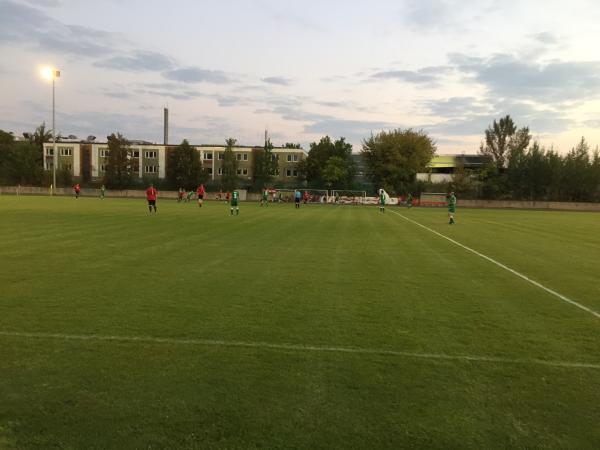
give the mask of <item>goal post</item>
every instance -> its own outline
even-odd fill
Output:
[[[447,206],[447,193],[420,193],[419,205],[423,207],[443,207]]]
[[[358,190],[331,190],[330,201],[339,204],[343,204],[362,205],[366,204],[367,191]]]

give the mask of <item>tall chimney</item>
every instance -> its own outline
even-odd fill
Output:
[[[164,145],[168,145],[168,141],[169,123],[169,113],[168,108],[164,108]]]

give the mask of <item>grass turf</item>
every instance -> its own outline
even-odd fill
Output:
[[[225,204],[207,203],[201,210],[194,204],[158,201],[159,214],[150,215],[142,200],[0,197],[0,256],[0,448],[274,448],[421,447],[444,448],[599,448],[600,440],[600,368],[546,366],[533,360],[600,364],[600,320],[394,214],[367,207],[269,205],[242,204],[240,217],[231,217]],[[459,210],[456,227],[446,225],[444,210],[396,209],[403,214],[489,256],[595,310],[600,310],[598,213]],[[517,362],[436,359],[415,356],[223,345],[234,342],[385,350],[413,353],[501,358]],[[164,338],[168,341],[113,341],[17,336],[13,332]],[[193,340],[222,341],[210,345]]]

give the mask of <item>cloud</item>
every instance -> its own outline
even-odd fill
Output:
[[[270,77],[262,78],[262,82],[269,84],[285,86],[289,86],[291,84],[291,80],[290,79],[278,76],[274,76]]]
[[[426,84],[432,85],[436,84],[453,71],[452,66],[429,66],[414,70],[396,70],[398,69],[380,70],[376,71],[368,77],[368,81],[384,81],[388,80],[425,85]]]
[[[429,111],[434,115],[443,117],[447,120],[431,124],[422,125],[423,129],[436,135],[451,136],[483,136],[485,130],[494,120],[509,114],[518,127],[529,127],[532,133],[559,133],[567,130],[576,123],[561,110],[555,110],[528,102],[505,100],[495,102],[491,99],[482,99],[478,101],[471,98],[454,98],[438,103],[438,106],[433,105]]]
[[[331,117],[327,118],[322,118],[310,124],[304,126],[304,132],[314,134],[326,134],[337,137],[344,137],[350,142],[356,145],[362,142],[362,140],[369,137],[372,133],[374,134],[383,130],[387,130],[400,127],[400,125],[388,122],[380,121],[358,120],[353,120]]]
[[[309,19],[303,13],[295,13],[292,9],[291,4],[282,9],[279,8],[268,2],[256,0],[256,5],[266,11],[277,25],[286,24],[296,27],[303,31],[324,32],[325,28],[313,20]],[[302,8],[301,11],[306,11],[306,8]]]
[[[46,8],[51,7],[57,7],[61,5],[62,1],[60,0],[25,0],[25,3],[27,3],[33,6],[46,7]]]
[[[483,114],[488,113],[494,108],[489,103],[487,99],[471,97],[451,97],[451,98],[440,100],[441,99],[427,100],[421,103],[421,106],[425,108],[428,115],[449,118],[453,118],[468,117],[474,114]]]
[[[127,56],[116,56],[95,62],[95,66],[108,68],[117,70],[134,72],[151,71],[165,71],[174,68],[175,64],[172,58],[160,53],[151,51],[144,51],[138,50]]]
[[[231,83],[233,80],[222,71],[209,70],[196,67],[189,67],[185,68],[180,68],[168,71],[162,73],[163,77],[169,80],[185,83],[205,83],[222,84]]]
[[[104,92],[104,96],[116,99],[129,99],[133,97],[132,93],[124,91],[117,91],[105,90]]]
[[[592,120],[587,120],[583,122],[583,125],[590,128],[600,128],[600,119],[590,119]]]
[[[451,31],[458,32],[463,31],[467,26],[477,23],[483,15],[496,11],[500,2],[496,0],[480,0],[476,1],[462,0],[409,0],[403,4],[402,16],[406,25],[411,28],[420,32]],[[507,4],[507,0],[503,1]]]
[[[86,27],[71,25],[66,25],[52,18],[41,10],[9,0],[5,0],[0,3],[0,42],[5,43],[9,42],[24,45],[29,45],[44,51],[78,56],[91,57],[103,56],[113,53],[113,48],[120,42],[115,33],[110,33]]]
[[[309,134],[315,134],[328,135],[336,137],[345,137],[347,141],[356,145],[360,144],[364,138],[368,137],[372,133],[376,133],[382,130],[396,128],[400,126],[398,124],[381,121],[361,120],[345,119],[334,116],[308,112],[296,107],[282,106],[278,106],[270,112],[279,114],[284,120],[302,122],[304,121],[303,132]]]
[[[532,39],[540,43],[547,45],[555,45],[559,43],[559,38],[554,34],[550,32],[542,32],[531,35]]]
[[[543,103],[551,103],[567,101],[581,101],[600,97],[600,61],[554,61],[547,63],[518,59],[511,55],[497,54],[487,58],[476,58],[455,54],[450,57],[457,70],[467,75],[487,88],[493,96],[504,98],[528,99]]]

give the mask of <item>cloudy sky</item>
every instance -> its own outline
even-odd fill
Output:
[[[266,126],[275,144],[290,142],[310,143],[324,135],[347,138],[358,151],[362,139],[383,129],[410,127],[427,131],[436,139],[439,153],[476,153],[483,132],[493,119],[509,113],[519,126],[529,126],[535,139],[564,153],[584,135],[594,147],[600,143],[600,53],[598,29],[600,4],[597,0],[358,0],[101,0],[0,0],[0,129],[21,133],[51,119],[51,87],[38,75],[41,65],[53,65],[63,72],[57,86],[57,128],[64,134],[104,136],[118,130],[130,138],[162,142],[162,107],[169,106],[171,118],[171,143],[187,138],[194,143],[222,143],[229,136],[248,146],[260,143]]]

